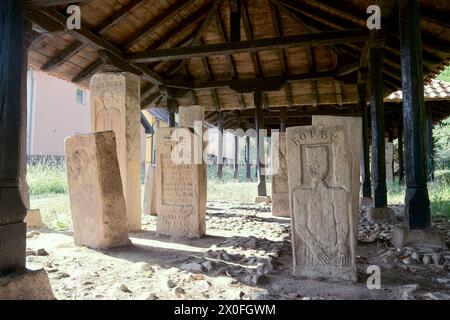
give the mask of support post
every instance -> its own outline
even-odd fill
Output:
[[[435,167],[434,160],[434,154],[433,135],[433,131],[432,114],[431,105],[425,103],[425,137],[426,153],[426,157],[427,173],[428,181],[432,182],[435,178],[434,171]]]
[[[223,179],[223,119],[222,115],[223,116],[221,111],[218,111],[218,144],[217,149],[218,147],[217,154],[217,176],[219,179]]]
[[[398,144],[399,172],[399,184],[402,185],[404,184],[405,173],[404,166],[403,138],[403,130],[402,126],[399,126],[398,131]]]
[[[262,106],[262,93],[258,91],[254,92],[255,116],[256,133],[257,155],[257,170],[259,179],[258,184],[258,196],[267,196],[265,176],[265,171],[264,164],[260,156],[264,156],[264,140],[261,134],[260,130],[264,128],[264,120]]]
[[[239,153],[239,138],[237,134],[236,135],[237,130],[236,128],[234,140],[234,179],[238,179],[239,177],[239,159],[238,161]]]
[[[26,99],[21,98],[26,86],[23,75],[27,70],[24,64],[26,51],[22,42],[23,36],[23,23],[21,2],[14,0],[1,0],[0,5],[0,27],[1,31],[0,42],[0,176],[0,274],[5,275],[12,272],[25,269],[26,227],[24,221],[26,210],[19,187],[21,168],[21,123],[27,120],[22,118],[26,109]]]
[[[168,124],[169,127],[174,127],[176,126],[175,119],[175,113],[177,112],[179,105],[177,100],[172,98],[167,98],[167,108],[169,113]]]
[[[399,0],[400,43],[401,51],[402,80],[403,96],[403,119],[405,143],[406,181],[407,185],[405,199],[405,211],[407,222],[408,229],[425,229],[431,226],[430,204],[427,186],[427,172],[426,168],[424,139],[425,133],[425,113],[422,63],[421,30],[419,4],[419,0]]]
[[[371,119],[372,141],[372,178],[374,194],[373,202],[373,206],[369,211],[368,215],[370,220],[380,220],[390,218],[394,212],[387,207],[386,167],[385,156],[385,136],[384,113],[384,106],[383,67],[383,54],[384,40],[376,31],[372,31],[371,36],[369,58],[369,82],[371,102]]]
[[[251,181],[251,173],[250,156],[250,137],[248,136],[246,136],[246,177],[247,181]]]
[[[280,111],[280,131],[281,133],[285,133],[286,131],[286,112],[285,108],[282,108]]]
[[[403,117],[406,169],[406,183],[405,206],[406,226],[394,228],[391,241],[396,247],[433,247],[447,249],[446,237],[445,233],[431,228],[431,219],[430,204],[427,186],[427,174],[425,140],[425,106],[422,68],[421,23],[419,4],[419,0],[399,0],[400,45],[401,54],[403,100]]]
[[[363,198],[371,198],[372,196],[371,186],[370,167],[370,158],[369,154],[370,150],[369,134],[368,132],[369,128],[368,121],[368,107],[366,103],[366,98],[367,84],[363,83],[358,84],[359,106],[360,110],[362,114],[362,124],[363,158]]]

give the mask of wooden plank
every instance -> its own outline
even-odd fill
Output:
[[[65,6],[67,5],[74,4],[81,4],[89,2],[93,0],[24,0],[24,4],[28,6],[41,7]]]
[[[197,57],[205,57],[213,55],[221,55],[246,52],[254,52],[266,50],[286,48],[315,46],[353,42],[367,41],[367,34],[366,30],[358,29],[353,30],[335,31],[271,38],[216,44],[210,44],[185,48],[174,48],[154,50],[139,52],[130,52],[125,55],[126,60],[141,63],[147,63],[157,61],[162,61],[186,59]]]
[[[120,45],[125,48],[129,48],[140,41],[144,37],[151,32],[156,28],[167,21],[171,19],[181,11],[191,5],[196,0],[180,0],[165,11],[160,15],[143,25],[138,31],[133,34],[133,36],[128,39]]]

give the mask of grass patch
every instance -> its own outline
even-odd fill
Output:
[[[29,186],[31,199],[31,207],[40,209],[43,217],[44,223],[51,228],[58,230],[68,230],[72,227],[71,222],[70,203],[68,194],[66,172],[64,166],[55,166],[42,164],[34,166],[29,166],[27,178]],[[233,168],[229,166],[224,166],[224,180],[219,180],[216,176],[216,168],[212,166],[208,168],[208,201],[230,201],[242,203],[253,203],[257,193],[257,183],[253,176],[255,176],[254,167],[252,167],[252,173],[253,181],[246,181],[245,174],[245,167],[241,167],[239,171],[239,179],[233,179]],[[433,216],[443,216],[450,217],[450,170],[441,170],[436,172],[436,181],[428,184],[432,211]],[[388,183],[388,198],[389,204],[404,204],[405,186],[399,186],[397,182]],[[267,191],[270,196],[271,188],[270,177],[267,177]]]
[[[438,170],[435,174],[435,182],[428,182],[428,188],[431,206],[431,209],[433,216],[443,216],[450,217],[450,170]],[[388,200],[389,204],[404,204],[405,191],[406,187],[403,185],[399,185],[397,181],[388,184]]]
[[[56,166],[47,164],[36,164],[38,165],[28,166],[27,171],[27,180],[29,188],[30,195],[55,194],[62,194],[67,193],[68,189],[67,185],[67,181],[66,170],[64,166],[60,165]]]

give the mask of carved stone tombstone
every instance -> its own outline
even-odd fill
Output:
[[[272,214],[275,216],[290,217],[289,200],[288,178],[288,174],[286,154],[286,133],[273,132],[272,134],[271,151],[273,172],[272,177]]]
[[[203,107],[198,105],[193,105],[195,106],[180,106],[179,109],[179,127],[185,127],[194,128],[195,121],[204,121],[205,115],[204,109]]]
[[[148,164],[146,168],[145,184],[144,189],[144,194],[143,213],[147,215],[151,215],[155,216],[157,215],[156,204],[156,167],[150,164]]]
[[[362,136],[362,118],[358,117],[328,116],[312,116],[312,126],[319,126],[328,127],[337,125],[341,125],[344,127],[347,144],[348,145],[351,158],[351,175],[349,176],[351,185],[352,203],[353,213],[357,222],[359,218],[359,212],[360,178],[360,171]],[[358,224],[355,222],[355,235],[358,231]]]
[[[294,264],[294,274],[299,276],[318,277],[323,277],[335,279],[356,280],[355,249],[357,237],[355,225],[358,221],[352,211],[351,178],[351,153],[346,141],[346,133],[343,126],[324,127],[320,126],[308,126],[304,127],[292,127],[287,129],[287,147],[290,203],[291,208],[292,240]]]
[[[140,80],[137,75],[126,73],[105,73],[103,74],[97,74],[93,76],[90,83],[91,97],[91,128],[92,132],[114,131],[116,136],[117,144],[117,153],[125,198],[126,200],[129,231],[136,231],[141,230],[141,218],[140,155],[141,152],[140,141],[141,126],[140,121]]]
[[[129,244],[127,224],[126,207],[117,157],[115,134],[111,131],[98,133],[74,136],[65,139],[65,147],[67,174],[75,244],[98,249],[106,249]]]
[[[386,180],[387,182],[391,182],[394,180],[393,169],[393,143],[387,141],[385,144],[385,148],[386,172]]]
[[[189,129],[183,128],[158,128],[156,135],[157,154],[156,185],[157,210],[158,214],[157,225],[157,233],[160,234],[178,237],[199,238],[206,234],[206,229],[205,218],[206,212],[206,185],[207,181],[205,164],[195,164],[194,159],[194,150],[193,145],[196,140],[195,136]],[[177,163],[172,155],[176,156],[181,154],[191,159],[182,163]],[[179,151],[181,150],[189,150],[185,153]],[[200,143],[201,149],[204,143]]]

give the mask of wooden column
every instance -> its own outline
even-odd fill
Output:
[[[427,173],[428,181],[434,181],[435,176],[434,173],[435,166],[434,161],[434,157],[433,134],[432,111],[430,104],[425,104],[425,139],[426,157]]]
[[[370,198],[372,197],[371,187],[370,164],[370,158],[369,154],[370,150],[369,132],[368,117],[368,107],[366,101],[366,97],[367,85],[364,83],[358,84],[359,106],[362,116],[362,126],[363,156],[363,178],[364,176],[363,185],[363,197]]]
[[[179,105],[177,100],[173,98],[167,98],[167,108],[169,112],[168,126],[170,127],[174,127],[176,126],[175,119],[175,113],[177,112]]]
[[[248,136],[246,136],[246,177],[247,181],[250,181],[251,179],[251,173],[250,156],[250,137]]]
[[[404,161],[403,142],[403,130],[402,126],[399,126],[398,131],[398,145],[399,165],[399,184],[403,184],[404,182],[405,175],[404,166]]]
[[[260,129],[264,129],[264,120],[262,106],[262,93],[257,91],[258,92],[254,92],[255,116],[256,133],[257,157],[256,155],[257,161],[257,170],[259,179],[258,186],[258,196],[267,196],[265,176],[264,172],[265,170],[264,165],[261,161],[261,158],[264,154],[264,139],[260,135]]]
[[[425,129],[424,113],[425,113],[423,80],[422,67],[421,28],[420,19],[419,4],[419,0],[399,0],[400,45],[401,49],[402,82],[403,94],[403,120],[405,144],[406,182],[407,185],[405,199],[405,213],[409,229],[424,229],[430,227],[431,223],[430,208],[430,204],[427,186],[427,174],[424,143]]]
[[[223,116],[221,111],[218,111],[218,144],[217,149],[218,147],[217,154],[218,152],[217,159],[217,177],[220,179],[224,178],[223,177],[223,121],[222,116]]]
[[[285,108],[282,108],[280,111],[280,131],[281,133],[285,133],[286,131],[286,112]]]
[[[26,111],[26,101],[23,97],[26,92],[26,83],[24,75],[27,71],[24,61],[26,61],[26,49],[22,41],[23,37],[23,23],[21,2],[16,0],[1,0],[0,5],[0,117],[0,274],[5,274],[25,268],[26,232],[26,225],[23,221],[26,215],[26,211],[20,191],[19,185],[21,169],[21,123],[27,120],[22,118]]]
[[[386,169],[385,156],[385,129],[384,122],[383,79],[382,75],[383,63],[383,40],[377,39],[371,41],[369,70],[369,82],[371,102],[371,121],[372,143],[372,178],[374,194],[374,208],[382,208],[387,207]]]

